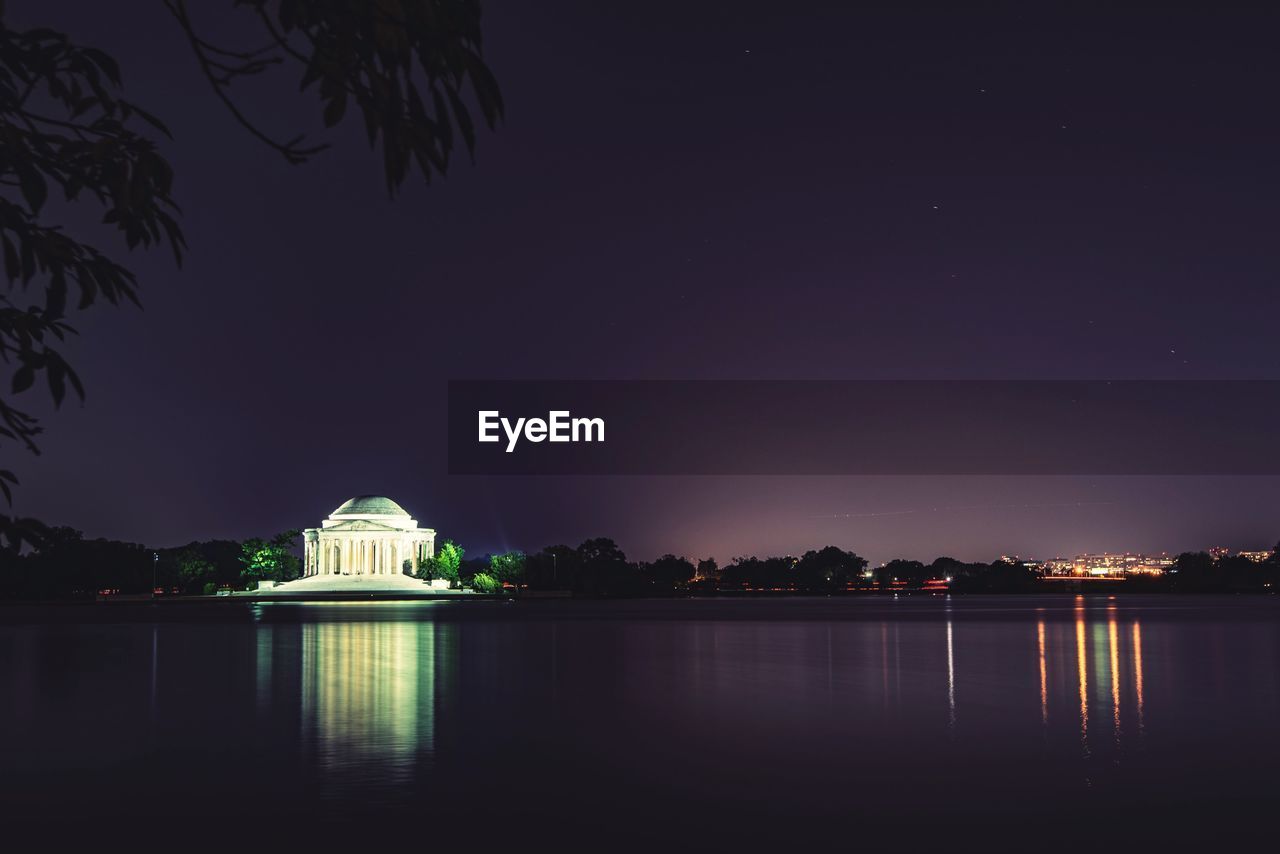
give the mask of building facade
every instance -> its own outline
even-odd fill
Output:
[[[388,576],[411,575],[419,564],[434,555],[435,530],[421,527],[401,506],[387,497],[364,495],[350,499],[334,511],[319,527],[304,530],[303,577],[320,576],[357,575]]]

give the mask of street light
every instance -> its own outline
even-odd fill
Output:
[[[156,595],[157,572],[158,560],[158,552],[153,552],[153,581],[151,594],[154,599]]]

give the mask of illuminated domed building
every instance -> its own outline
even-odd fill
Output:
[[[363,495],[350,499],[339,507],[319,527],[304,530],[305,549],[303,576],[344,575],[373,575],[382,576],[411,574],[418,563],[434,555],[435,530],[421,527],[397,502],[382,496]]]
[[[449,587],[446,581],[425,582],[412,576],[416,566],[434,555],[435,530],[422,527],[396,502],[384,496],[362,495],[346,501],[317,527],[304,530],[304,554],[301,578],[269,589],[272,594],[357,591],[366,592],[429,592]]]

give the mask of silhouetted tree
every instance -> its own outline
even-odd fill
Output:
[[[667,554],[644,567],[643,574],[648,581],[652,592],[661,595],[668,595],[677,591],[686,589],[695,572],[695,566],[685,558]]]
[[[985,565],[977,565],[963,562],[949,556],[942,556],[935,559],[928,567],[929,578],[956,581],[956,579],[968,576],[980,571]]]
[[[535,554],[526,556],[526,576],[529,587],[533,589],[552,590],[570,590],[575,588],[580,563],[577,551],[571,547],[562,544],[547,547]]]
[[[216,586],[214,579],[216,572],[214,564],[205,558],[197,551],[193,549],[187,549],[176,556],[176,567],[183,592],[203,592],[207,584]]]
[[[174,172],[155,142],[171,135],[161,120],[124,98],[119,62],[101,50],[74,43],[67,35],[47,29],[15,30],[8,26],[5,5],[0,1],[0,243],[8,292],[0,297],[0,357],[14,369],[8,395],[22,394],[42,376],[57,407],[69,388],[83,399],[83,385],[57,346],[73,330],[67,320],[69,306],[84,310],[99,301],[137,303],[137,278],[94,243],[77,239],[51,219],[95,206],[102,225],[119,233],[128,249],[167,245],[180,265],[185,244],[172,191]],[[279,138],[249,118],[233,97],[266,72],[293,67],[302,90],[316,94],[326,129],[357,113],[370,144],[380,147],[387,189],[394,193],[415,167],[426,180],[447,170],[458,139],[468,152],[474,151],[477,123],[465,101],[472,98],[487,126],[494,128],[504,109],[498,87],[482,58],[479,0],[401,0],[392,6],[360,0],[241,0],[219,7],[220,26],[233,19],[250,49],[214,44],[202,35],[186,0],[163,0],[215,95],[238,123],[293,164],[304,163],[325,148],[289,131]],[[0,436],[38,453],[39,420],[26,408],[19,408],[0,396]],[[0,514],[0,541],[12,546],[37,543],[48,531],[36,519]],[[0,490],[11,504],[14,473],[0,469]]]
[[[627,563],[625,555],[612,539],[596,538],[584,541],[577,549],[579,568],[574,590],[588,595],[603,596],[627,595],[638,588],[638,575]]]
[[[857,580],[867,565],[867,561],[854,553],[842,550],[834,546],[829,546],[820,550],[806,552],[795,566],[796,583],[803,590],[813,592],[831,592],[845,589],[848,584]]]
[[[722,575],[722,586],[729,587],[756,586],[756,580],[761,574],[760,566],[761,562],[757,557],[735,556],[723,570]]]
[[[1211,592],[1220,586],[1214,572],[1214,560],[1207,552],[1185,552],[1179,554],[1167,571],[1171,589],[1178,592],[1191,593]]]
[[[101,539],[86,540],[78,530],[66,527],[49,528],[40,542],[29,554],[21,555],[14,551],[9,553],[8,579],[4,584],[6,595],[12,598],[49,599],[60,598],[92,598],[99,590],[111,590],[126,593],[140,593],[151,589],[152,553],[141,545]]]
[[[897,582],[904,582],[909,587],[918,587],[923,585],[925,581],[934,576],[933,570],[924,566],[920,561],[900,559],[894,559],[875,570],[875,576],[878,583],[883,586],[887,586]]]
[[[155,550],[159,555],[159,585],[167,589],[176,586],[186,593],[204,593],[206,588],[235,587],[241,585],[242,556],[242,543],[226,540],[201,541],[174,548],[164,548]],[[202,581],[196,578],[197,572]]]

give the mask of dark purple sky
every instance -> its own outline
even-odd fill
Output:
[[[129,96],[168,121],[191,254],[181,273],[162,252],[126,257],[142,279],[145,311],[97,309],[75,319],[84,336],[69,349],[89,396],[49,420],[43,458],[7,457],[23,480],[17,510],[100,535],[164,545],[312,525],[354,493],[385,493],[473,553],[609,534],[634,556],[795,552],[832,542],[870,556],[990,558],[1004,551],[1041,556],[1090,550],[1270,547],[1280,536],[1280,478],[452,478],[445,475],[444,383],[451,378],[997,378],[1280,379],[1276,337],[1280,54],[1274,49],[1277,13],[1204,4],[1204,11],[1023,12],[886,4],[878,11],[747,3],[486,3],[486,52],[508,101],[505,125],[482,137],[475,167],[460,159],[446,180],[386,199],[379,164],[353,124],[328,137],[336,146],[307,167],[290,168],[236,126],[214,101],[160,5],[10,3],[13,23],[58,26],[121,57]],[[318,125],[319,107],[293,96],[293,71],[259,94],[245,90],[251,112],[281,133]],[[214,32],[235,31],[228,1]]]

